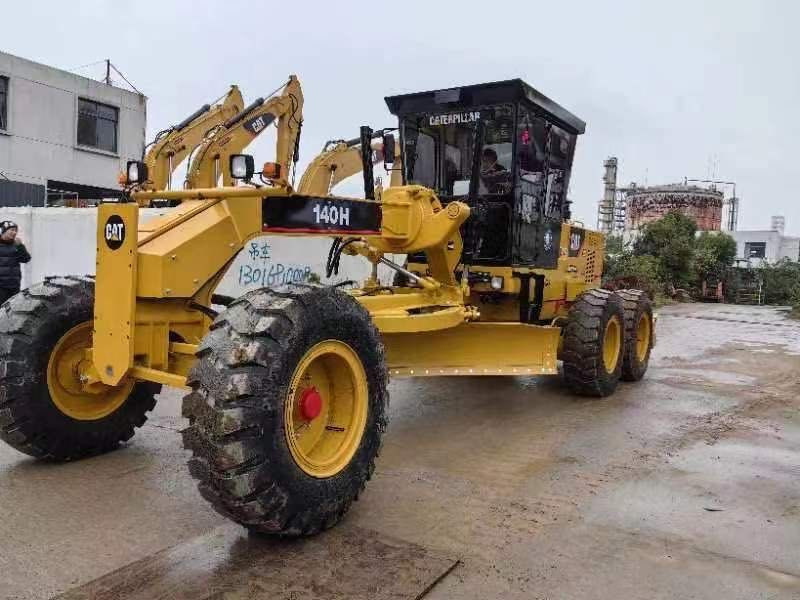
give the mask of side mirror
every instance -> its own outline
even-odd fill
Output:
[[[129,185],[135,185],[145,183],[148,179],[148,169],[146,163],[139,161],[128,161],[126,171],[126,183]]]
[[[384,164],[387,165],[393,164],[395,161],[395,138],[393,134],[389,133],[382,136],[383,144],[383,148]]]
[[[252,155],[242,154],[232,154],[229,159],[230,174],[233,179],[247,181],[251,180],[255,172],[254,165],[254,159]]]

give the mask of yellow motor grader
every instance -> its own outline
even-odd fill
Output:
[[[252,156],[229,152],[224,130],[200,157],[191,179],[206,185],[182,190],[155,189],[145,161],[129,162],[125,195],[98,208],[96,277],[50,277],[18,294],[0,307],[0,437],[20,451],[39,458],[69,460],[108,451],[129,438],[145,420],[162,385],[189,388],[182,409],[190,424],[183,434],[200,492],[216,510],[254,531],[283,535],[313,534],[338,522],[371,477],[385,427],[388,377],[412,376],[555,375],[560,358],[566,383],[577,393],[603,397],[613,392],[620,379],[636,381],[645,373],[654,337],[652,309],[646,295],[633,289],[612,293],[599,288],[603,257],[603,237],[572,222],[566,195],[576,138],[586,128],[582,121],[522,81],[514,80],[389,97],[386,104],[399,121],[396,130],[378,132],[387,165],[397,182],[375,198],[372,163],[373,130],[362,126],[360,141],[365,198],[332,197],[325,186],[310,194],[294,190],[290,182],[302,120],[303,98],[298,80],[293,76],[277,97],[241,111],[222,126],[233,135],[277,125],[277,156],[257,173]],[[253,290],[236,299],[214,295],[216,286],[249,238],[262,235],[333,237],[327,265],[334,270],[342,254],[359,255],[373,264],[373,274],[358,288],[305,284]],[[175,203],[162,217],[140,224],[139,206],[155,199]],[[375,274],[380,263],[402,275],[401,285],[383,286]],[[405,267],[385,258],[397,253],[409,256]],[[235,184],[217,187],[220,178]]]

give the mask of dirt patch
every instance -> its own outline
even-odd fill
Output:
[[[432,589],[435,584],[458,564],[458,560],[433,553],[419,546],[389,538],[361,528],[343,526],[316,537],[302,540],[278,540],[248,535],[239,527],[232,524],[218,528],[208,534],[143,559],[62,595],[58,600],[149,600],[158,599],[181,600],[383,600],[416,600]]]

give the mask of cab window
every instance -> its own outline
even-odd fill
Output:
[[[481,154],[481,161],[479,191],[479,195],[501,195],[509,193],[512,187],[513,149],[514,123],[512,106],[498,106],[493,109],[485,122],[484,142]]]
[[[406,178],[407,184],[414,184],[436,189],[436,144],[434,138],[429,134],[419,129],[416,123],[409,123],[404,126],[403,134]]]
[[[574,152],[576,136],[551,123],[527,109],[521,107],[517,121],[517,157],[520,191],[522,197],[521,213],[524,221],[531,222],[542,216],[560,220],[563,213],[569,179],[569,170]]]
[[[449,113],[406,116],[402,122],[402,132],[404,147],[406,182],[430,187],[443,197],[462,197],[467,195],[470,185],[475,139],[475,122],[484,121],[484,144],[481,150],[481,168],[479,190],[480,195],[506,194],[511,190],[512,154],[514,128],[513,107],[504,105]]]

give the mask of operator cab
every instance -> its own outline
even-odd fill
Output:
[[[391,113],[398,116],[404,184],[416,184],[432,188],[442,201],[461,200],[470,205],[474,211],[465,230],[465,260],[473,264],[516,266],[556,267],[562,222],[569,218],[569,203],[566,197],[577,135],[586,131],[584,122],[519,79],[387,97],[386,102]],[[409,257],[411,262],[424,262],[424,255]]]

